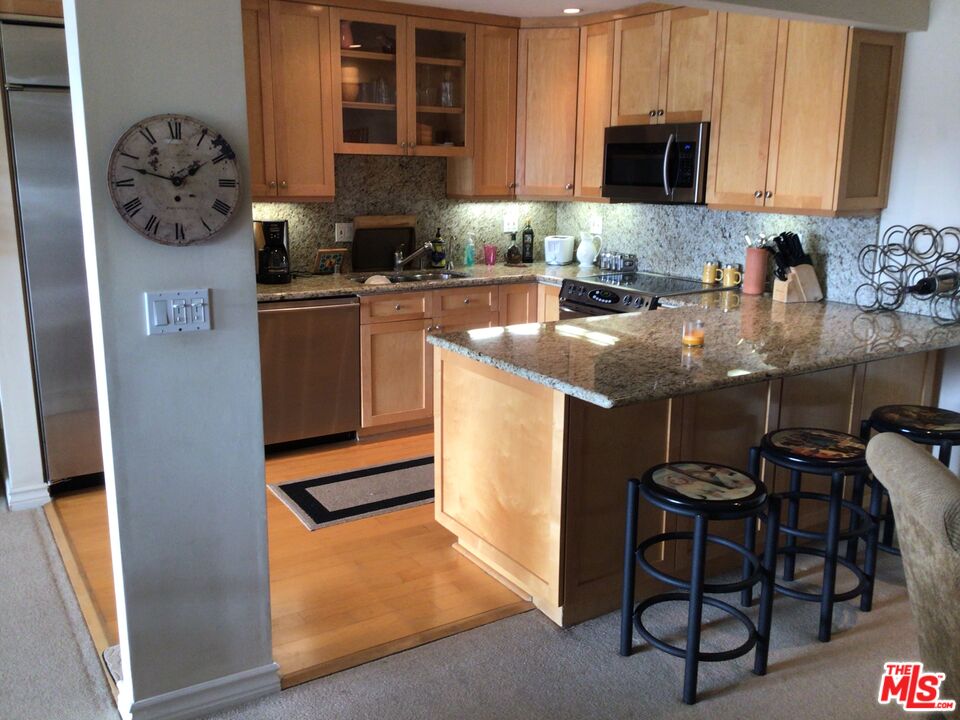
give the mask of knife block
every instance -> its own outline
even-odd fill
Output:
[[[789,268],[786,281],[775,279],[773,287],[773,300],[783,303],[810,302],[816,302],[823,299],[823,293],[812,265],[804,264]]]

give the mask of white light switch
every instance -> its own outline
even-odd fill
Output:
[[[335,243],[353,243],[354,227],[353,223],[335,223]]]
[[[603,233],[603,220],[601,215],[597,214],[590,217],[589,232],[593,234],[599,235]]]
[[[503,233],[518,232],[519,227],[519,210],[515,208],[510,208],[505,211],[503,217]]]
[[[145,293],[148,335],[166,334],[182,332],[209,331],[211,327],[211,313],[209,289],[180,290]]]

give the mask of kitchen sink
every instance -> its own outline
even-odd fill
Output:
[[[395,273],[368,273],[360,275],[352,275],[351,278],[357,282],[363,284],[367,279],[376,275],[380,275],[387,278],[391,284],[415,282],[443,281],[468,277],[467,274],[441,270],[426,270],[424,271],[418,271]]]

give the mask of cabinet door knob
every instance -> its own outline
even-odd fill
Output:
[[[572,190],[574,186],[572,183],[569,183],[565,185],[565,190]]]
[[[470,298],[466,298],[463,300],[463,304],[469,304],[470,300]]]
[[[411,149],[411,150],[416,148],[416,143],[412,142],[410,143],[409,144],[409,149]]]
[[[772,191],[767,190],[765,194],[765,198],[768,199],[772,198],[773,194]]]
[[[406,141],[400,143],[400,147],[403,149],[406,149],[408,144]]]
[[[510,189],[514,189],[517,187],[517,183],[516,182],[512,182],[508,184],[508,188]]]
[[[759,190],[758,190],[754,193],[754,197],[758,199],[762,198],[763,196],[763,192]]]
[[[394,306],[396,311],[400,311],[402,306],[399,304],[397,304]]]
[[[277,185],[277,182],[275,181],[270,181],[269,184],[269,188],[274,189],[276,189]]]
[[[664,114],[664,110],[663,109],[659,109],[657,112],[657,116],[661,118]]]
[[[650,112],[649,110],[649,115],[652,119],[652,117],[656,117],[657,113],[657,111],[655,110],[651,110]]]
[[[281,181],[280,184],[280,188],[282,189],[286,189],[287,187],[287,182],[285,181]]]

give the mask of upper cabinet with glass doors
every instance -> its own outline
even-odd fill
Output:
[[[334,8],[332,20],[335,89],[334,94],[335,150],[340,153],[451,156],[468,155],[472,148],[472,101],[474,28],[469,24]]]

